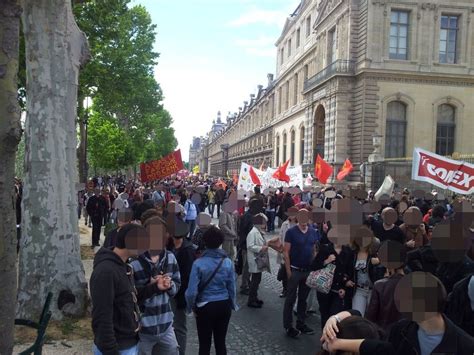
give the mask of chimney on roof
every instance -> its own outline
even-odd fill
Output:
[[[248,101],[244,101],[244,107],[247,107],[248,105]]]
[[[274,75],[270,73],[268,74],[267,75],[268,81],[268,85],[269,87],[272,83],[274,78]]]
[[[263,85],[258,85],[257,87],[259,92],[263,89]]]

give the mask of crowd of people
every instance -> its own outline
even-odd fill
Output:
[[[248,296],[246,307],[262,309],[265,301],[258,295],[263,272],[271,272],[270,255],[276,254],[278,270],[274,270],[282,284],[281,297],[285,299],[282,315],[283,329],[289,338],[316,335],[306,322],[307,314],[317,303],[321,319],[321,353],[402,354],[472,354],[474,350],[474,225],[472,201],[464,196],[445,197],[440,193],[402,190],[398,193],[375,199],[372,191],[354,190],[337,191],[334,187],[319,188],[305,187],[255,189],[251,192],[239,192],[232,181],[198,177],[191,179],[166,179],[149,185],[131,181],[116,183],[104,178],[94,183],[95,188],[77,196],[86,213],[84,223],[92,223],[92,247],[99,246],[101,229],[105,226],[106,240],[96,254],[90,285],[93,308],[94,354],[186,354],[188,314],[195,314],[200,354],[209,354],[213,338],[216,354],[226,354],[226,335],[232,312],[238,310],[236,292]],[[308,353],[316,353],[319,349],[308,349]]]

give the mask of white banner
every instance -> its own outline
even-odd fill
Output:
[[[414,151],[412,169],[412,180],[423,181],[432,184],[438,187],[451,190],[457,193],[466,195],[474,193],[474,165],[466,162],[454,160],[439,155],[416,147]]]
[[[269,168],[264,171],[254,168],[253,169],[255,172],[261,183],[262,191],[267,188],[290,187],[298,186],[303,189],[303,181],[302,166],[288,167],[286,173],[290,178],[290,182],[289,184],[285,182],[274,179],[272,176],[277,169]],[[252,182],[250,175],[250,165],[242,162],[239,177],[238,190],[248,191],[252,191],[256,185]]]
[[[390,197],[392,194],[395,186],[395,182],[391,176],[387,175],[384,180],[381,186],[374,196],[375,200],[378,201],[382,195],[387,195]]]

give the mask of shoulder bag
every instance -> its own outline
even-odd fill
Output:
[[[328,294],[330,292],[333,281],[334,276],[334,272],[336,267],[332,262],[322,269],[310,272],[306,280],[306,285],[311,288],[315,290],[324,294]]]

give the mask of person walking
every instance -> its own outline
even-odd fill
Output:
[[[234,261],[236,256],[235,243],[238,238],[237,234],[236,221],[236,211],[231,211],[229,206],[225,204],[224,209],[219,218],[219,228],[223,231],[225,238],[222,247],[232,261]]]
[[[315,250],[316,244],[319,239],[319,232],[308,225],[309,217],[309,211],[305,209],[301,209],[297,215],[298,224],[287,231],[285,237],[284,254],[285,264],[288,280],[288,285],[287,296],[285,300],[283,315],[283,325],[288,336],[295,338],[302,333],[307,334],[314,334],[314,330],[309,327],[305,324],[306,312],[306,300],[310,290],[306,284],[306,280],[309,274],[310,268],[315,255]],[[298,295],[297,316],[296,330],[293,326],[293,320],[292,309]]]
[[[103,213],[106,209],[105,200],[100,197],[100,190],[96,189],[91,197],[89,197],[87,204],[87,212],[92,221],[92,243],[91,248],[99,247],[100,238],[101,230],[103,219]]]
[[[188,225],[185,222],[177,221],[173,237],[170,244],[170,249],[174,254],[178,262],[181,279],[181,286],[177,294],[171,300],[171,304],[174,316],[173,324],[175,333],[179,346],[179,354],[182,355],[186,354],[187,332],[187,324],[186,307],[185,292],[188,286],[190,276],[193,263],[195,259],[196,249],[192,242],[185,238],[188,233],[189,229]]]
[[[213,187],[211,186],[208,191],[207,193],[208,199],[208,211],[212,218],[214,218],[215,200],[215,191]]]
[[[258,298],[258,290],[261,280],[263,271],[270,271],[269,267],[268,252],[268,245],[263,236],[263,232],[265,229],[268,221],[266,216],[262,213],[255,215],[254,218],[254,225],[247,238],[247,255],[248,267],[251,277],[249,294],[247,306],[253,308],[260,308],[263,306],[264,302]],[[260,253],[262,259],[266,260],[266,265],[259,265],[256,260],[259,256]]]
[[[215,200],[217,212],[217,218],[221,217],[220,216],[221,211],[221,207],[224,202],[226,193],[222,186],[219,185],[217,188],[215,195]]]
[[[219,248],[224,240],[224,233],[216,227],[212,226],[204,233],[203,238],[206,248],[202,256],[193,263],[188,287],[185,293],[187,313],[195,312],[199,343],[199,355],[206,355],[210,354],[212,337],[214,342],[216,355],[227,355],[226,342],[226,336],[232,310],[237,310],[235,273],[232,261],[227,256],[223,250]]]
[[[196,224],[196,220],[198,213],[198,209],[196,205],[194,203],[191,198],[191,194],[188,194],[187,197],[186,201],[184,205],[185,216],[185,220],[189,227],[189,240],[193,236]]]

